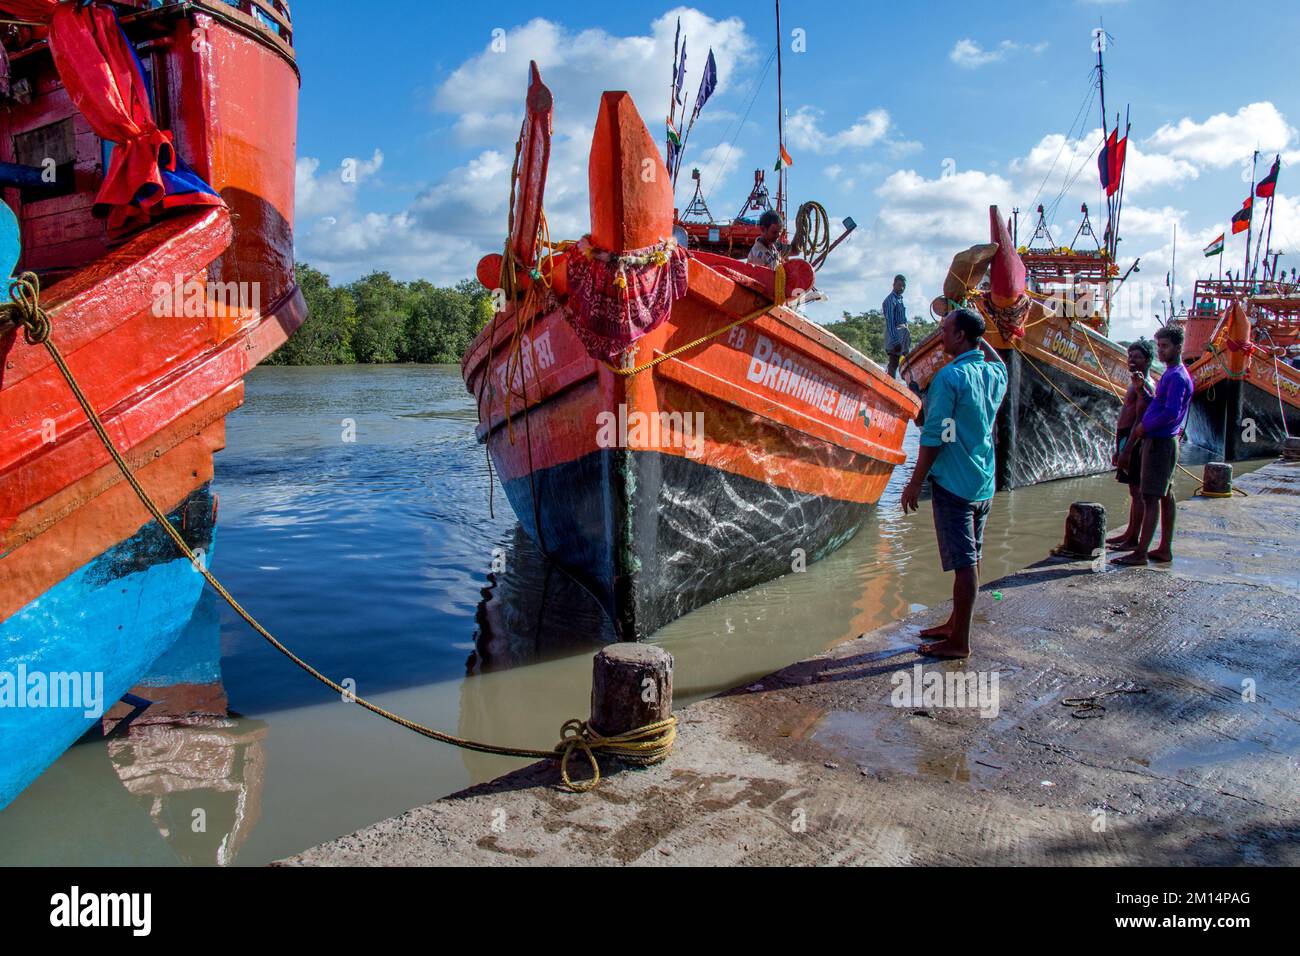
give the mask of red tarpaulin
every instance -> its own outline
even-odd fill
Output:
[[[140,66],[111,9],[95,5],[82,8],[75,0],[0,0],[0,8],[22,19],[49,24],[49,42],[54,63],[72,101],[98,136],[116,144],[95,203],[95,214],[107,217],[110,231],[117,231],[134,222],[148,222],[152,207],[162,205],[224,205],[221,199],[181,164],[179,168],[170,133],[157,128]],[[186,180],[181,186],[173,173]]]

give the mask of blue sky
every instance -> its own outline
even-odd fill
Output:
[[[1107,51],[1107,104],[1111,114],[1132,104],[1133,135],[1120,265],[1142,256],[1142,271],[1132,282],[1114,333],[1125,338],[1153,327],[1178,223],[1178,296],[1189,297],[1193,280],[1218,265],[1199,254],[1248,194],[1241,167],[1255,147],[1284,154],[1273,247],[1300,253],[1300,204],[1291,199],[1300,152],[1300,107],[1293,75],[1300,3],[1262,6],[1254,22],[1248,7],[1196,0],[1052,0],[1025,2],[787,2],[783,3],[786,145],[792,156],[790,209],[809,197],[823,202],[835,221],[852,214],[860,228],[834,255],[818,280],[832,301],[814,307],[817,319],[878,306],[895,271],[910,275],[909,309],[918,313],[937,291],[952,254],[987,237],[987,208],[1057,201],[1053,235],[1062,244],[1074,236],[1080,202],[1088,201],[1100,231],[1104,213],[1093,156],[1101,126],[1096,101],[1076,124],[1090,84],[1092,28],[1102,21],[1113,39]],[[585,162],[600,90],[629,89],[656,137],[666,110],[674,23],[680,14],[688,45],[687,90],[694,94],[708,47],[717,55],[721,83],[691,136],[686,165],[700,164],[715,215],[734,215],[758,167],[770,170],[776,154],[774,70],[757,84],[777,37],[769,3],[571,4],[559,10],[514,2],[476,5],[408,2],[386,6],[382,33],[358,31],[356,4],[308,0],[295,5],[296,43],[303,76],[299,123],[298,255],[344,282],[374,269],[446,283],[470,275],[480,255],[499,247],[505,230],[510,158],[522,111],[528,59],[536,58],[556,97],[554,152],[546,205],[553,233],[575,238],[586,229]],[[1244,242],[1230,239],[1225,264],[1239,266]],[[806,51],[793,52],[794,30],[802,30]],[[689,199],[689,178],[681,176],[678,201]]]

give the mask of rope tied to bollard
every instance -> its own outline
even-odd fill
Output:
[[[154,520],[161,526],[181,553],[213,589],[255,631],[294,664],[351,703],[422,736],[463,749],[495,755],[559,761],[562,781],[571,792],[588,792],[598,785],[601,777],[597,754],[606,754],[634,764],[645,765],[661,762],[669,755],[676,736],[676,715],[619,734],[605,736],[592,729],[587,722],[574,718],[562,724],[560,741],[551,750],[505,747],[448,734],[396,714],[360,696],[323,674],[277,639],[239,603],[206,566],[150,496],[108,434],[102,421],[51,337],[51,319],[41,306],[39,277],[27,271],[9,283],[10,303],[0,306],[0,324],[6,320],[20,326],[29,345],[44,345],[99,439],[123,477]],[[573,782],[568,773],[568,760],[577,749],[586,754],[594,773],[590,780]]]

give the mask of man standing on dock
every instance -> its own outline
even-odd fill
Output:
[[[1172,490],[1173,475],[1178,463],[1178,444],[1191,404],[1194,388],[1193,381],[1182,360],[1183,332],[1179,326],[1168,325],[1156,331],[1157,355],[1166,366],[1158,383],[1155,395],[1139,423],[1132,431],[1129,442],[1120,458],[1120,467],[1129,470],[1134,447],[1141,442],[1141,463],[1140,488],[1144,501],[1144,511],[1141,530],[1136,547],[1131,553],[1116,559],[1113,563],[1123,565],[1146,565],[1152,560],[1164,563],[1172,561],[1172,543],[1176,514],[1176,500]],[[1158,518],[1161,526],[1161,542],[1157,549],[1149,551]]]
[[[882,305],[885,327],[885,348],[889,359],[887,373],[892,377],[897,377],[900,361],[911,349],[910,331],[908,327],[905,308],[902,296],[906,286],[906,278],[900,274],[894,277],[892,291],[885,299]]]
[[[1153,390],[1149,377],[1150,366],[1155,356],[1155,347],[1150,340],[1141,339],[1128,347],[1128,366],[1131,378],[1117,423],[1116,449],[1111,462],[1117,466],[1117,480],[1128,486],[1130,495],[1130,510],[1128,523],[1124,532],[1107,539],[1106,544],[1119,551],[1129,551],[1136,547],[1139,541],[1144,512],[1144,499],[1141,492],[1140,474],[1141,456],[1140,448],[1133,446],[1128,469],[1119,465],[1120,457],[1131,442],[1133,429],[1142,418],[1153,397]]]
[[[1007,368],[995,350],[984,340],[985,322],[978,313],[962,307],[946,314],[941,329],[942,348],[952,359],[934,375],[926,395],[926,412],[917,464],[900,500],[904,513],[918,510],[921,490],[928,476],[931,483],[932,507],[943,571],[954,572],[953,609],[946,623],[920,632],[922,637],[937,638],[920,646],[919,653],[944,658],[969,657],[970,630],[979,581],[983,533],[995,487],[995,456],[993,434],[996,416],[1007,390]]]

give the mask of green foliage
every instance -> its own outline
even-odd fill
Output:
[[[884,345],[885,325],[883,314],[878,310],[874,310],[854,315],[847,312],[842,313],[842,321],[827,324],[825,328],[868,357],[884,365],[888,360]],[[919,320],[909,319],[912,345],[915,346],[939,327],[938,321],[931,319]]]
[[[265,361],[268,365],[314,365],[345,364],[355,362],[352,340],[357,321],[355,301],[346,288],[332,288],[326,275],[300,262],[295,268],[297,281],[303,292],[309,311],[308,318],[295,334]]]
[[[308,317],[302,327],[266,362],[271,365],[312,365],[407,362],[426,363],[456,363],[493,314],[490,293],[474,280],[465,280],[447,289],[422,280],[406,283],[394,279],[386,272],[375,272],[344,286],[331,286],[327,275],[301,262],[295,268],[308,308]]]

